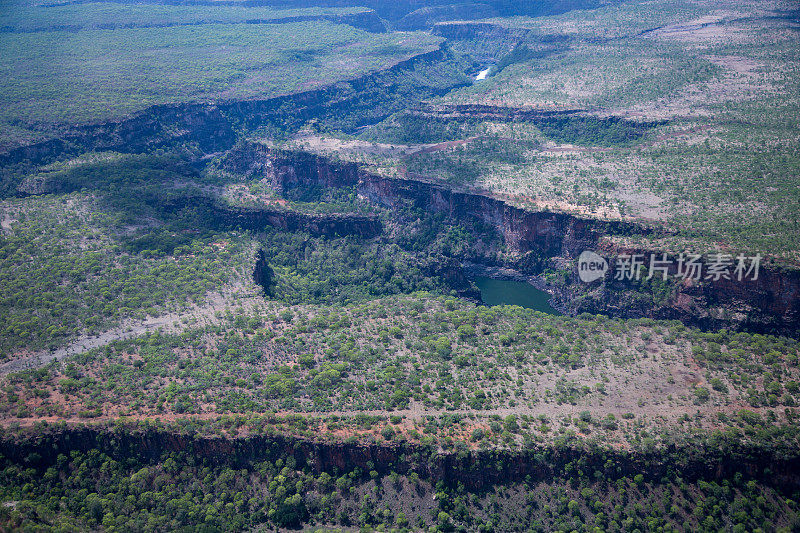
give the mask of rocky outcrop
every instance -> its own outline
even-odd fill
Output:
[[[427,6],[411,12],[406,15],[394,24],[395,29],[408,31],[428,29],[432,27],[438,22],[449,20],[469,20],[494,17],[498,14],[491,5],[480,3],[472,3],[468,4],[463,3],[438,6]]]
[[[253,280],[257,285],[261,286],[266,296],[272,296],[274,292],[275,276],[274,271],[269,264],[264,250],[259,250],[253,273]]]
[[[316,472],[349,471],[357,467],[366,472],[373,469],[381,474],[417,472],[421,477],[454,485],[461,482],[468,489],[475,490],[501,483],[555,479],[562,475],[565,465],[579,461],[584,472],[600,471],[615,478],[642,474],[647,481],[659,482],[663,477],[679,476],[686,481],[725,479],[740,471],[773,486],[792,489],[800,486],[800,464],[796,452],[767,449],[732,441],[716,442],[714,446],[702,446],[697,443],[674,445],[648,452],[615,450],[599,447],[542,445],[534,449],[519,451],[487,450],[464,453],[438,452],[430,447],[406,443],[345,442],[298,438],[274,432],[234,438],[203,436],[151,428],[128,428],[121,425],[112,430],[100,427],[41,428],[36,435],[4,436],[0,439],[0,454],[12,461],[31,467],[45,468],[55,462],[60,454],[67,456],[74,450],[85,452],[96,448],[121,462],[130,457],[142,461],[159,461],[167,453],[180,452],[235,468],[243,468],[267,459],[294,457],[299,468],[307,467]]]
[[[311,153],[275,150],[258,143],[243,143],[225,158],[230,170],[245,171],[268,179],[279,192],[299,185],[355,186],[360,196],[388,209],[411,206],[433,212],[443,213],[452,219],[470,225],[476,223],[493,228],[502,238],[508,252],[498,265],[496,256],[483,257],[484,262],[514,269],[524,276],[535,276],[554,268],[563,272],[563,283],[546,287],[555,294],[557,305],[573,314],[585,313],[608,314],[627,318],[644,317],[678,320],[697,327],[743,329],[758,332],[797,335],[800,330],[800,270],[769,264],[762,265],[758,278],[741,281],[724,279],[674,283],[655,295],[651,287],[633,280],[614,280],[610,274],[595,283],[585,284],[578,279],[576,258],[583,250],[595,250],[603,254],[612,265],[620,254],[641,254],[645,259],[659,250],[621,248],[608,244],[607,236],[660,236],[665,230],[625,221],[603,221],[560,212],[530,211],[515,206],[486,192],[453,189],[444,185],[422,180],[391,178],[375,174],[352,162],[333,161]],[[674,275],[677,267],[673,265],[670,274]]]
[[[517,28],[504,26],[487,22],[451,21],[441,22],[434,25],[432,33],[450,40],[473,40],[512,41],[518,43],[526,40],[530,38],[535,38],[536,34],[531,30],[523,28]]]
[[[348,81],[310,91],[262,100],[193,104],[158,105],[124,119],[72,128],[55,140],[49,140],[0,153],[0,194],[17,188],[15,182],[12,187],[8,182],[29,170],[61,158],[70,157],[89,151],[111,150],[127,153],[139,153],[160,148],[177,148],[190,159],[200,160],[208,154],[223,152],[230,149],[237,140],[236,131],[242,128],[253,129],[275,123],[284,128],[298,127],[311,119],[341,121],[343,116],[349,117],[347,123],[338,124],[343,127],[356,127],[378,121],[414,101],[444,93],[456,87],[469,84],[468,78],[454,70],[451,80],[444,82],[441,78],[428,86],[423,78],[414,74],[418,68],[452,60],[452,53],[441,47],[434,50],[411,57],[383,70]],[[395,87],[392,97],[386,100],[386,87]]]
[[[229,204],[211,195],[196,195],[173,198],[164,201],[161,207],[169,211],[175,211],[189,206],[204,212],[209,226],[221,229],[239,228],[258,232],[268,227],[272,227],[287,231],[303,231],[314,235],[337,236],[357,235],[363,238],[373,238],[383,233],[382,221],[375,215],[351,213],[307,213],[280,206],[238,206]]]
[[[607,277],[593,285],[587,285],[576,282],[566,288],[561,301],[580,300],[572,308],[574,313],[601,313],[628,318],[649,317],[661,319],[676,320],[705,329],[742,329],[759,333],[782,334],[796,336],[800,333],[800,270],[770,264],[761,267],[757,280],[747,277],[740,281],[733,276],[729,279],[709,280],[682,280],[676,283],[662,301],[655,300],[649,295],[643,298],[641,286],[631,281],[620,281]],[[637,249],[623,252],[644,255],[646,265],[651,250]],[[614,264],[621,250],[614,250],[608,257],[610,263]],[[669,276],[674,277],[677,273],[677,266],[671,266]],[[705,272],[710,263],[705,259],[702,263]]]
[[[358,184],[362,174],[366,175],[357,164],[344,161],[335,162],[308,152],[276,150],[257,142],[241,142],[224,156],[221,164],[223,170],[252,179],[266,180],[277,193],[284,194],[287,190],[298,187],[352,187]]]

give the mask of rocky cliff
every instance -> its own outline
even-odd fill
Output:
[[[0,194],[7,194],[16,188],[19,177],[37,167],[61,158],[67,158],[89,151],[111,150],[127,153],[139,153],[161,148],[177,149],[189,159],[200,160],[208,155],[229,150],[236,142],[238,130],[258,128],[270,124],[289,129],[300,126],[313,118],[334,123],[345,129],[376,122],[417,100],[445,93],[453,88],[468,84],[470,80],[451,64],[455,59],[447,49],[440,47],[399,62],[385,69],[352,80],[305,92],[261,100],[229,102],[159,105],[120,120],[69,128],[56,138],[0,153]],[[430,82],[417,74],[418,69],[439,65],[437,79]],[[391,96],[387,97],[387,87],[394,87]]]
[[[470,20],[495,17],[498,14],[491,5],[480,3],[460,3],[437,6],[427,6],[411,12],[406,15],[394,24],[394,28],[400,30],[408,31],[429,29],[439,22],[450,20]]]
[[[304,231],[314,235],[338,236],[355,235],[365,238],[374,238],[383,232],[382,222],[376,215],[351,213],[307,213],[284,207],[274,207],[238,206],[229,204],[211,195],[195,195],[167,199],[162,206],[167,211],[177,210],[189,206],[203,211],[210,226],[218,228],[238,228],[259,231],[267,227],[272,227],[287,231]]]
[[[549,286],[561,307],[574,314],[585,312],[627,317],[648,317],[680,320],[690,325],[709,328],[727,328],[796,335],[800,329],[800,270],[768,264],[762,265],[758,278],[741,281],[723,279],[694,281],[690,280],[661,287],[657,296],[652,293],[652,288],[632,280],[615,280],[609,275],[593,283],[585,284],[578,280],[576,258],[583,250],[598,250],[613,264],[620,254],[640,254],[646,258],[659,250],[641,249],[625,249],[609,244],[607,236],[658,236],[662,230],[626,221],[602,221],[559,212],[533,212],[511,205],[504,200],[482,192],[452,189],[440,184],[417,180],[384,177],[368,171],[356,163],[330,160],[311,153],[275,150],[258,143],[243,143],[228,154],[225,163],[230,170],[267,178],[279,192],[298,185],[355,186],[362,197],[389,209],[408,205],[445,214],[452,219],[470,224],[477,222],[491,227],[501,236],[509,253],[502,260],[502,266],[513,268],[524,275],[539,275],[549,268],[563,272],[563,283]],[[497,257],[482,258],[489,263],[496,263]],[[676,274],[674,264],[670,274]]]
[[[159,461],[165,453],[182,452],[236,468],[241,468],[263,460],[294,456],[299,467],[307,466],[314,472],[348,471],[358,466],[364,472],[374,469],[383,474],[395,471],[401,474],[416,472],[422,477],[454,485],[460,482],[471,491],[499,483],[518,482],[529,476],[531,480],[548,480],[559,476],[567,464],[579,461],[584,471],[598,470],[614,477],[641,475],[652,482],[676,475],[687,481],[699,479],[725,479],[739,472],[758,478],[773,486],[793,488],[800,486],[800,462],[795,453],[786,454],[776,450],[771,451],[738,442],[720,441],[717,446],[673,445],[647,452],[623,451],[581,445],[561,446],[543,445],[533,449],[520,451],[486,450],[461,453],[436,451],[430,447],[407,443],[344,442],[333,440],[299,438],[278,433],[271,433],[231,438],[195,435],[153,428],[128,428],[121,426],[114,429],[98,427],[44,427],[35,434],[3,436],[0,440],[0,454],[14,461],[38,467],[46,467],[54,463],[59,454],[68,455],[74,450],[86,452],[96,448],[120,461],[130,457],[146,461]]]

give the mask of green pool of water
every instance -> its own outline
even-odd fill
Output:
[[[487,277],[477,277],[472,280],[481,292],[481,298],[484,303],[491,306],[498,305],[516,305],[554,315],[562,315],[557,311],[548,304],[551,295],[544,291],[540,290],[525,282],[492,279]]]

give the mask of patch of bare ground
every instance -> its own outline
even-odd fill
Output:
[[[418,146],[408,145],[370,142],[356,139],[343,139],[335,137],[315,134],[304,133],[294,138],[287,143],[286,147],[292,149],[299,149],[320,154],[330,154],[335,153],[345,158],[352,157],[398,157],[416,149]]]
[[[659,40],[678,41],[684,43],[702,43],[719,42],[724,39],[729,39],[731,30],[725,23],[737,18],[743,14],[729,11],[721,11],[690,20],[661,27],[646,33],[646,37]]]
[[[435,143],[399,144],[380,143],[353,139],[344,139],[321,135],[301,135],[287,143],[286,147],[292,149],[298,149],[322,155],[330,156],[334,154],[344,159],[357,162],[376,163],[383,159],[391,159],[398,160],[416,155],[446,150],[461,146],[481,138],[481,136],[473,136],[468,138]]]
[[[249,309],[263,302],[257,295],[258,288],[254,285],[234,285],[208,295],[205,305],[193,304],[181,312],[172,312],[142,320],[127,320],[119,326],[95,335],[82,337],[63,347],[51,351],[29,352],[17,352],[11,360],[0,365],[0,375],[34,369],[65,358],[85,353],[91,350],[105,346],[116,341],[129,339],[158,331],[169,334],[179,333],[186,328],[213,324],[217,321],[216,314],[237,307]]]
[[[654,101],[637,103],[630,107],[610,110],[609,113],[648,120],[665,120],[677,118],[713,118],[716,114],[712,107],[727,102],[740,102],[757,99],[762,99],[778,94],[779,89],[775,83],[779,76],[779,68],[759,59],[739,54],[721,54],[712,51],[723,42],[729,46],[735,43],[745,44],[759,41],[759,34],[766,31],[758,23],[724,24],[711,23],[699,29],[688,29],[679,24],[674,30],[664,33],[654,32],[651,38],[677,39],[679,35],[681,41],[711,52],[697,56],[721,68],[721,74],[710,81],[688,85],[677,93]],[[774,35],[782,30],[776,27],[766,32]]]
[[[0,228],[4,231],[11,231],[12,225],[16,220],[11,212],[4,210],[0,219]]]

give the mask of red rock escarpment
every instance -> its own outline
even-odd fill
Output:
[[[584,250],[600,250],[613,266],[616,257],[625,253],[641,254],[646,258],[660,250],[642,249],[623,249],[608,245],[608,236],[658,236],[663,230],[624,221],[603,221],[560,212],[530,211],[512,205],[487,193],[455,190],[443,185],[426,181],[385,177],[373,173],[356,163],[330,160],[324,157],[306,152],[275,150],[258,143],[243,143],[230,152],[224,163],[229,170],[267,179],[279,191],[298,186],[322,185],[330,187],[355,186],[360,195],[388,209],[411,205],[434,212],[444,213],[454,220],[468,223],[479,222],[492,228],[501,236],[509,252],[503,264],[527,275],[537,275],[556,264],[564,273],[564,284],[550,287],[562,305],[573,313],[590,312],[626,317],[645,317],[681,320],[687,324],[710,328],[727,328],[795,335],[800,329],[800,270],[763,263],[758,278],[741,281],[724,279],[670,284],[668,293],[656,298],[639,282],[614,280],[610,275],[591,284],[584,284],[578,280],[576,258]],[[497,260],[493,257],[485,257],[489,263]],[[676,274],[674,264],[670,274]]]

